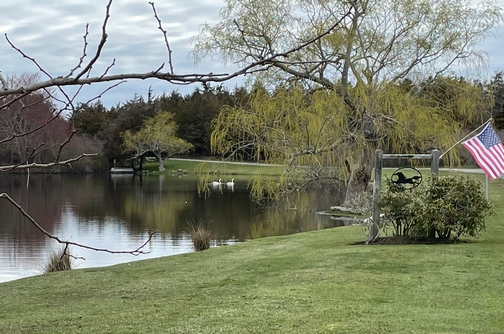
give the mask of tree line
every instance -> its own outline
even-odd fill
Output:
[[[156,157],[161,165],[165,159],[173,154],[188,154],[194,156],[207,156],[212,154],[210,147],[210,140],[212,120],[216,118],[222,106],[232,104],[241,89],[231,92],[221,86],[197,88],[191,94],[183,95],[176,91],[156,95],[150,90],[145,98],[137,93],[129,101],[118,103],[116,107],[106,108],[100,101],[90,104],[78,106],[68,121],[85,136],[103,147],[95,160],[95,168],[107,169],[116,161],[116,165],[131,166],[138,169],[145,158],[149,156]],[[160,149],[160,139],[164,146]]]
[[[153,139],[150,131],[143,130],[145,121],[161,112],[169,113],[165,120],[173,136],[194,147],[192,154],[216,153],[228,157],[285,162],[287,175],[281,179],[280,188],[287,192],[301,189],[305,185],[294,182],[299,174],[304,173],[304,180],[326,180],[342,183],[346,186],[345,205],[367,189],[373,165],[373,151],[379,147],[397,151],[411,151],[423,148],[427,144],[441,148],[460,139],[460,134],[492,115],[502,113],[501,86],[491,87],[503,79],[499,74],[489,84],[452,76],[460,69],[478,69],[485,64],[485,52],[478,46],[503,21],[502,10],[495,1],[445,0],[337,0],[322,1],[300,0],[226,0],[220,12],[220,22],[203,24],[192,40],[194,47],[191,54],[196,63],[209,58],[239,66],[233,73],[179,73],[174,70],[168,35],[151,1],[152,13],[165,42],[168,59],[149,71],[111,74],[115,59],[100,73],[94,73],[106,47],[113,0],[107,0],[100,38],[88,56],[89,32],[86,25],[81,56],[75,60],[75,67],[61,69],[66,75],[50,73],[36,61],[37,57],[22,49],[6,34],[6,41],[19,56],[38,68],[43,78],[6,78],[0,72],[0,111],[7,116],[2,119],[1,162],[0,171],[28,171],[38,167],[54,171],[72,165],[73,170],[107,169],[112,161],[129,159],[142,151],[140,143]],[[154,79],[174,84],[220,84],[240,76],[245,76],[258,83],[246,90],[243,99],[239,90],[230,93],[231,101],[217,104],[213,114],[201,112],[204,99],[201,91],[192,99],[176,95],[164,106],[150,93],[146,100],[139,95],[109,110],[98,102],[90,105],[75,103],[83,85],[110,83],[99,96],[128,80]],[[5,192],[0,197],[9,201],[45,235],[69,246],[77,243],[60,240],[43,229]],[[186,105],[186,101],[199,109],[180,118],[179,104]],[[87,108],[101,110],[95,115],[101,122],[84,121]],[[446,155],[448,161],[460,161],[460,152],[453,150]],[[258,185],[252,192],[258,194],[275,191]],[[33,117],[29,116],[35,108],[46,108]],[[67,92],[68,87],[78,88],[76,93]],[[143,246],[129,253],[140,254]],[[82,162],[93,156],[91,165]]]
[[[259,81],[250,87],[237,87],[231,90],[222,86],[213,87],[205,85],[184,96],[177,91],[157,95],[150,89],[146,97],[136,94],[130,99],[107,109],[100,100],[93,103],[78,103],[70,115],[57,114],[56,101],[46,94],[36,91],[16,101],[0,116],[0,132],[4,138],[18,134],[0,145],[0,163],[10,165],[35,162],[42,163],[54,160],[59,153],[63,159],[84,151],[97,153],[96,157],[76,162],[70,167],[53,167],[60,171],[106,171],[114,164],[139,168],[146,157],[156,157],[161,165],[166,158],[174,154],[188,154],[194,156],[216,155],[237,160],[285,163],[288,169],[309,162],[299,158],[325,152],[337,152],[336,146],[342,146],[342,140],[349,135],[347,126],[351,121],[335,111],[341,107],[328,88],[314,92],[294,85],[277,87],[270,91]],[[504,128],[504,86],[503,73],[499,72],[488,82],[483,83],[458,77],[441,77],[416,84],[406,79],[386,89],[387,103],[397,105],[394,112],[387,115],[379,130],[376,121],[369,131],[380,132],[369,135],[382,137],[378,146],[391,152],[400,151],[421,152],[433,147],[447,148],[456,136],[460,137],[490,117],[494,117],[497,128]],[[405,114],[404,96],[415,96],[424,109],[420,108]],[[26,74],[8,79],[19,82],[35,80],[36,76]],[[73,130],[77,134],[61,152],[60,147]],[[334,161],[325,160],[319,156],[317,162],[321,166],[334,166]],[[159,143],[152,140],[154,135],[158,141],[164,135],[165,147],[160,149]],[[321,170],[315,169],[310,172],[322,175]],[[35,130],[45,127],[43,132]]]
[[[115,161],[118,166],[130,166],[148,156],[155,156],[156,149],[142,147],[140,152],[131,143],[132,136],[143,134],[140,130],[150,121],[157,126],[156,133],[165,134],[171,131],[170,141],[173,143],[177,138],[185,142],[188,149],[182,151],[194,156],[211,155],[210,144],[211,122],[218,114],[221,106],[232,104],[242,89],[231,92],[222,86],[212,87],[197,88],[191,94],[183,95],[175,91],[155,96],[153,92],[149,91],[146,98],[137,93],[130,99],[107,109],[100,100],[92,103],[77,103],[70,114],[58,113],[57,101],[39,91],[33,92],[11,104],[0,116],[0,133],[3,138],[9,139],[0,144],[0,164],[17,166],[21,164],[42,163],[53,161],[58,154],[63,158],[74,156],[80,152],[98,153],[95,157],[74,162],[71,166],[54,166],[50,171],[107,171]],[[13,76],[8,80],[19,80],[32,81],[38,76],[24,74],[19,76]],[[170,116],[168,120],[162,124],[152,121],[163,112]],[[74,130],[76,132],[71,141],[59,152],[60,146]]]

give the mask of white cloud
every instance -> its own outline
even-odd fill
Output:
[[[29,56],[35,58],[39,64],[53,76],[65,75],[75,66],[82,55],[84,42],[83,37],[88,23],[87,49],[88,59],[93,56],[101,37],[105,8],[109,0],[2,0],[0,4],[0,32],[5,33],[14,44]],[[153,15],[152,9],[147,1],[133,0],[117,0],[112,3],[109,21],[107,26],[108,40],[100,58],[93,70],[93,75],[99,75],[115,60],[115,64],[109,72],[111,74],[125,72],[145,72],[157,69],[163,62],[168,70],[168,53],[163,36]],[[191,73],[227,72],[220,63],[205,62],[196,67],[188,56],[192,48],[190,39],[197,34],[200,25],[206,22],[217,22],[219,18],[219,10],[225,3],[221,0],[194,0],[190,1],[169,0],[155,3],[157,12],[168,35],[172,56],[172,61],[176,74]],[[113,105],[131,98],[135,92],[145,94],[152,84],[158,94],[178,90],[185,94],[192,92],[195,86],[177,86],[154,80],[139,81],[131,80],[105,95],[103,99],[107,105]],[[36,65],[24,58],[8,44],[6,40],[0,40],[0,70],[5,74],[15,74],[38,71]],[[86,88],[80,99],[84,101],[108,87],[104,84]]]
[[[86,24],[89,24],[88,47],[87,51],[88,59],[93,55],[100,40],[102,25],[108,0],[0,0],[0,33],[7,33],[11,41],[28,55],[35,58],[52,76],[65,75],[76,65],[83,52],[83,40]],[[99,75],[115,60],[115,65],[109,73],[153,71],[169,59],[163,35],[157,28],[158,24],[153,15],[152,9],[147,0],[115,0],[112,5],[107,31],[109,36],[101,57],[92,74]],[[207,59],[196,66],[188,56],[192,48],[190,41],[203,23],[216,23],[219,19],[219,11],[224,5],[224,0],[165,0],[156,2],[156,9],[164,27],[167,31],[173,59],[175,73],[228,73],[234,71],[234,67],[225,68],[221,63]],[[103,96],[104,103],[109,106],[130,99],[135,92],[145,95],[149,86],[153,86],[155,93],[169,92],[176,90],[184,94],[192,92],[195,86],[178,86],[154,80],[139,81],[131,80]],[[12,74],[38,71],[37,67],[9,46],[5,39],[0,39],[0,69],[3,73]],[[489,75],[504,69],[504,26],[495,31],[495,37],[491,37],[481,44],[481,48],[488,52]],[[80,99],[84,101],[105,89],[107,85],[98,85],[94,87],[86,87]],[[233,87],[242,83],[244,79],[237,79],[226,84]],[[504,5],[504,0],[499,0],[500,5]]]

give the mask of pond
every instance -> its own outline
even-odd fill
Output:
[[[295,199],[272,209],[265,209],[251,200],[247,187],[248,179],[235,176],[235,184],[231,188],[225,185],[213,187],[208,195],[199,194],[197,188],[198,180],[196,176],[176,175],[150,175],[136,176],[124,174],[69,175],[32,174],[28,179],[27,175],[0,175],[0,192],[5,192],[17,202],[48,232],[63,239],[99,248],[121,251],[131,251],[144,243],[152,232],[157,231],[144,249],[150,253],[137,256],[126,254],[111,254],[72,247],[72,255],[86,259],[74,261],[76,268],[97,267],[156,257],[192,252],[192,244],[188,232],[188,223],[201,221],[209,225],[212,232],[212,248],[261,237],[294,233],[344,225],[345,223],[316,213],[335,203],[334,194],[330,191],[313,190],[304,194],[297,194]],[[41,274],[44,261],[59,244],[40,233],[8,200],[0,200],[2,219],[0,226],[0,282]]]

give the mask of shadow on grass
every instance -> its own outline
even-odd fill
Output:
[[[419,244],[430,245],[449,244],[472,243],[478,242],[473,240],[458,240],[442,238],[432,238],[418,239],[418,240],[402,236],[389,236],[387,237],[382,237],[378,238],[373,242],[371,242],[367,245],[396,245]],[[355,242],[350,245],[365,245],[365,240],[360,242]]]

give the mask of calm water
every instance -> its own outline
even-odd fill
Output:
[[[199,196],[197,189],[197,179],[193,176],[178,176],[86,175],[39,175],[30,175],[29,184],[26,175],[0,175],[0,192],[5,192],[15,200],[48,232],[63,239],[110,250],[133,250],[144,242],[152,231],[158,231],[145,249],[149,254],[136,256],[125,254],[110,254],[77,248],[72,248],[72,254],[86,259],[75,261],[77,268],[96,267],[156,257],[192,252],[192,245],[187,233],[188,222],[203,221],[210,224],[212,232],[212,247],[240,242],[252,238],[293,233],[341,225],[342,223],[314,213],[326,209],[334,203],[334,195],[319,189],[295,198],[276,209],[265,210],[250,200],[246,179],[235,179],[235,187],[213,187],[209,196]],[[45,236],[36,229],[7,200],[0,200],[1,221],[0,226],[0,282],[40,274],[43,261],[58,244]]]

